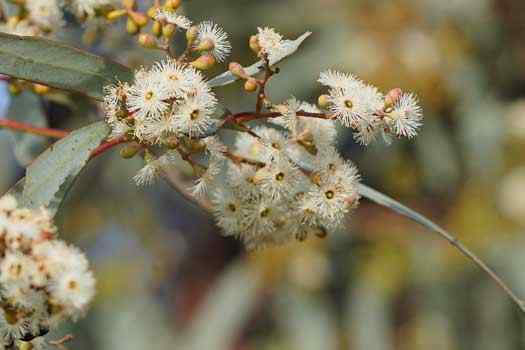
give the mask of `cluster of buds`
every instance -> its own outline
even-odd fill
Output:
[[[196,69],[205,70],[212,68],[218,62],[223,62],[231,51],[231,46],[229,42],[227,33],[218,25],[210,21],[205,21],[196,25],[192,25],[192,21],[183,15],[179,14],[180,0],[166,0],[162,6],[157,2],[145,12],[139,11],[135,0],[123,0],[125,8],[110,12],[107,17],[113,20],[127,15],[127,30],[129,34],[138,36],[138,42],[143,48],[164,50],[173,57],[172,39],[178,31],[185,31],[186,41],[186,48],[178,61],[188,63]]]
[[[114,9],[118,4],[116,0],[15,0],[8,0],[16,8],[10,8],[2,9],[1,18],[0,31],[18,35],[37,36],[53,35],[64,23],[64,9],[74,14],[78,20],[83,22],[96,17],[104,17]]]
[[[250,38],[249,45],[264,67],[264,78],[252,77],[240,63],[230,62],[229,72],[244,82],[244,91],[257,92],[256,111],[236,114],[227,112],[219,119],[215,111],[220,104],[199,69],[203,69],[199,62],[205,57],[211,57],[213,62],[224,60],[230,49],[226,33],[212,22],[205,22],[195,27],[190,27],[190,21],[173,10],[157,9],[156,18],[163,28],[170,23],[178,27],[187,26],[188,49],[177,58],[168,48],[168,58],[148,68],[137,69],[133,84],[120,83],[107,88],[105,102],[106,119],[111,126],[115,137],[125,135],[133,144],[126,149],[126,157],[143,151],[146,164],[133,179],[139,184],[148,184],[179,158],[190,164],[197,178],[191,193],[209,203],[224,234],[239,237],[251,250],[295,240],[303,240],[312,235],[322,237],[343,227],[347,215],[358,203],[358,173],[352,163],[341,158],[335,147],[337,124],[352,128],[358,141],[367,145],[380,134],[387,140],[396,137],[414,137],[421,123],[421,110],[414,96],[395,89],[384,95],[375,88],[351,75],[330,70],[320,74],[319,82],[328,88],[328,93],[318,98],[318,106],[292,98],[282,103],[273,103],[267,93],[267,83],[278,70],[273,65],[288,54],[293,43],[271,28],[258,28],[258,33]],[[234,139],[220,140],[223,128],[236,131]],[[253,128],[246,123],[255,120],[263,122]],[[196,51],[202,54],[193,61],[189,56]]]
[[[56,237],[56,229],[46,209],[32,210],[18,207],[16,199],[8,195],[0,199],[0,343],[6,347],[19,342],[40,342],[37,338],[41,337],[67,319],[75,319],[84,314],[94,295],[95,289],[95,280],[84,254],[76,248],[68,245]]]

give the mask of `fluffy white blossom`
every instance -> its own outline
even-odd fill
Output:
[[[126,133],[134,135],[139,141],[151,144],[162,144],[171,138],[182,134],[192,137],[199,137],[217,122],[213,117],[217,103],[216,98],[201,74],[193,68],[170,59],[155,63],[151,68],[142,68],[136,71],[133,84],[119,83],[105,88],[104,108],[107,122],[112,128],[112,136]],[[148,183],[140,178],[148,179],[148,176],[141,176],[152,172],[146,168],[138,179],[140,183]]]
[[[350,81],[346,87],[342,88],[335,88],[330,90],[329,101],[331,105],[330,110],[341,123],[348,127],[355,125],[362,120],[366,120],[371,118],[375,112],[381,109],[383,105],[382,96],[375,88],[363,84],[356,81]]]
[[[165,82],[165,76],[154,70],[150,72],[142,71],[137,72],[135,82],[129,89],[129,93],[127,97],[127,106],[130,112],[138,119],[145,119],[149,117],[155,118],[168,109],[169,105],[167,101],[171,96],[172,92],[168,85]]]
[[[394,137],[413,137],[421,124],[422,113],[414,95],[395,89],[384,95],[377,89],[351,74],[330,70],[321,73],[318,80],[328,91],[318,99],[319,107],[293,97],[281,103],[273,103],[266,99],[260,114],[244,119],[225,109],[225,116],[221,118],[216,111],[220,103],[201,73],[187,65],[170,58],[135,72],[134,82],[130,84],[118,84],[105,90],[104,108],[107,120],[114,132],[125,132],[143,148],[146,164],[134,178],[138,185],[150,184],[160,173],[160,168],[182,160],[189,164],[195,175],[194,185],[189,191],[200,200],[209,200],[218,225],[226,235],[238,237],[251,250],[273,245],[283,244],[294,239],[303,240],[312,235],[323,237],[339,229],[359,200],[358,186],[359,176],[354,164],[342,158],[336,148],[337,124],[351,128],[357,142],[367,145],[381,135],[388,142]],[[199,24],[193,50],[212,54],[221,62],[231,50],[225,31],[210,21]],[[273,29],[259,27],[257,36],[250,39],[252,49],[258,50],[259,56],[269,58],[272,63],[288,52],[291,43]],[[90,286],[90,274],[61,275],[79,283],[78,295],[90,296],[81,288]],[[172,23],[184,20],[174,13],[161,9],[156,16],[157,20]],[[59,295],[67,289],[65,280],[61,280],[54,292],[63,303],[75,305]],[[221,140],[223,125],[237,131],[233,139]],[[165,152],[160,158],[153,157],[152,152]],[[4,219],[0,215],[0,229]],[[28,237],[35,237],[29,230]]]
[[[50,31],[60,26],[63,22],[62,15],[62,11],[57,0],[27,0],[25,4],[28,14],[29,19],[35,24],[42,29]]]
[[[391,109],[387,111],[385,121],[393,130],[397,136],[401,136],[411,138],[416,136],[418,128],[421,126],[422,110],[418,104],[416,96],[409,93],[404,93]]]
[[[56,230],[50,216],[45,209],[35,211],[18,207],[16,199],[11,196],[4,196],[0,201],[0,283],[2,287],[0,291],[0,345],[7,346],[20,339],[30,339],[40,336],[69,318],[76,319],[84,313],[92,300],[95,292],[95,281],[87,260],[81,251],[56,238]]]
[[[187,29],[192,25],[192,21],[186,17],[178,14],[174,11],[163,9],[158,9],[157,14],[156,12],[155,19],[158,21],[164,22],[175,25],[179,28]]]
[[[228,35],[223,28],[216,24],[210,21],[204,21],[198,25],[198,36],[196,41],[194,47],[198,49],[203,46],[207,48],[208,44],[210,46],[209,50],[213,56],[217,59],[218,62],[223,62],[227,57],[231,51],[231,45],[228,40]]]
[[[263,28],[259,27],[257,36],[259,47],[260,45],[261,50],[260,54],[268,57],[269,61],[274,62],[278,58],[282,56],[284,51],[286,47],[285,42],[282,35],[278,33],[275,29],[268,27]]]
[[[387,98],[374,87],[365,83],[353,75],[332,70],[329,70],[321,73],[318,81],[323,85],[329,88],[326,96],[327,108],[330,113],[345,126],[354,129],[354,137],[357,142],[367,145],[376,139],[378,135],[382,135],[386,143],[391,143],[392,136],[413,138],[421,125],[422,111],[414,94],[408,93],[402,93],[400,89],[393,89],[397,93]]]
[[[66,0],[66,5],[68,5],[76,16],[82,19],[89,18],[87,19],[95,17],[96,10],[101,9],[104,7],[109,7],[117,5],[119,3],[115,0]]]
[[[18,21],[13,21],[5,23],[0,24],[0,32],[3,32],[14,35],[27,36],[37,36],[42,34],[42,30],[28,20],[22,20]]]
[[[183,134],[187,134],[191,137],[195,137],[202,134],[215,124],[215,120],[212,115],[215,109],[216,104],[216,100],[213,95],[200,94],[188,98],[175,106],[174,111],[174,123],[176,130]]]

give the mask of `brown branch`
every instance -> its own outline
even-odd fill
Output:
[[[267,165],[263,162],[262,162],[244,157],[234,154],[230,151],[224,151],[223,153],[224,155],[235,163],[238,164],[242,163],[254,166],[258,168],[261,168]]]
[[[247,122],[261,119],[265,119],[274,118],[282,116],[282,114],[278,112],[261,113],[253,112],[240,112],[242,113],[233,114],[229,116],[225,119],[223,124],[241,124]],[[316,113],[301,111],[297,111],[297,116],[314,118],[325,119],[332,119],[332,116],[328,115],[324,113]]]
[[[181,173],[177,170],[165,165],[161,165],[159,169],[161,177],[167,182],[167,184],[186,200],[197,208],[203,211],[208,214],[211,214],[213,211],[211,203],[201,198],[198,198],[192,195],[188,190],[189,184],[182,179]]]
[[[19,132],[27,133],[31,134],[59,139],[63,138],[69,135],[71,132],[63,130],[48,128],[44,128],[36,127],[30,124],[20,122],[8,119],[0,119],[0,129],[3,128]],[[124,135],[103,143],[92,152],[90,158],[93,158],[120,144],[130,142],[126,135]]]
[[[258,81],[259,86],[259,90],[257,95],[256,110],[256,114],[260,114],[264,105],[264,103],[267,97],[266,94],[266,86],[268,82],[271,78],[277,71],[273,70],[270,65],[268,56],[265,55],[263,58],[265,73],[263,80]]]
[[[42,136],[54,138],[59,139],[65,137],[70,133],[67,131],[49,128],[36,127],[30,124],[19,122],[14,120],[6,119],[0,119],[0,129],[2,128],[9,129],[14,131],[27,133]]]

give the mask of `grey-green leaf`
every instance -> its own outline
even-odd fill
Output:
[[[101,121],[76,130],[50,147],[27,168],[22,194],[18,196],[21,206],[31,208],[38,208],[45,205],[53,215],[55,214],[74,181],[89,159],[92,151],[108,136],[110,130],[105,122]],[[20,183],[15,186],[14,193],[16,194],[16,186],[20,187]]]
[[[133,77],[133,72],[127,67],[99,56],[50,40],[36,37],[26,37],[0,33],[0,73],[13,77],[46,85],[60,89],[79,92],[97,100],[103,100],[103,87],[116,81],[130,81]]]
[[[33,125],[37,127],[47,127],[47,121],[43,111],[40,99],[37,95],[27,91],[17,96],[13,96],[11,102],[9,110],[6,118]],[[46,148],[48,142],[45,137],[13,131],[12,133],[15,146],[15,155],[17,159],[23,166],[27,166],[32,160]]]
[[[278,63],[291,55],[297,51],[300,46],[312,33],[310,32],[306,32],[295,40],[286,40],[284,44],[285,48],[280,56],[275,58],[271,62],[270,60],[270,65],[274,65]],[[208,82],[209,86],[213,87],[224,86],[232,83],[238,80],[239,78],[231,73],[232,72],[227,71],[215,77]],[[264,66],[262,61],[259,61],[248,67],[244,68],[247,74],[252,76],[262,71]]]
[[[445,236],[450,240],[455,240],[455,238],[439,226],[422,215],[398,202],[382,193],[374,189],[362,184],[358,184],[358,191],[360,195],[380,205],[390,209],[400,214],[409,218],[414,221],[431,230],[439,233]]]
[[[392,210],[400,214],[409,218],[434,232],[446,240],[462,254],[469,259],[485,272],[515,303],[525,313],[525,301],[518,297],[515,293],[497,273],[473,252],[464,245],[454,236],[427,218],[411,209],[403,205],[391,198],[363,184],[359,184],[358,191],[360,195],[376,203]]]

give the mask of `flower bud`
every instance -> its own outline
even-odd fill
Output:
[[[123,0],[122,3],[125,9],[130,10],[134,9],[136,5],[136,4],[135,0]]]
[[[129,18],[131,18],[139,27],[143,27],[147,25],[149,19],[144,13],[132,11],[129,11],[128,14]]]
[[[21,86],[20,88],[19,84],[14,83],[10,83],[8,87],[9,92],[13,95],[19,95],[22,91]]]
[[[323,239],[327,237],[328,235],[328,234],[327,230],[323,227],[318,227],[318,231],[315,234],[317,237]]]
[[[153,6],[148,9],[147,14],[151,19],[155,19],[155,18],[157,14],[158,8],[154,6]]]
[[[169,9],[174,11],[178,9],[179,8],[181,4],[181,0],[167,0],[165,3],[165,7]]]
[[[35,348],[31,342],[27,341],[19,341],[16,348],[19,350],[34,350]]]
[[[247,75],[242,65],[236,62],[231,62],[229,65],[229,71],[234,75],[238,77],[243,78],[247,77]]]
[[[140,145],[136,144],[132,144],[125,147],[120,150],[120,156],[125,159],[130,159],[134,157],[140,150],[141,149]]]
[[[318,99],[318,103],[319,107],[323,108],[324,109],[328,107],[329,103],[329,96],[327,95],[320,95]]]
[[[257,81],[253,78],[250,78],[245,82],[244,87],[245,91],[250,92],[254,92],[257,90],[258,86],[258,85]]]
[[[199,30],[197,26],[191,26],[186,32],[186,38],[188,45],[190,45],[197,39]]]
[[[111,21],[115,20],[125,15],[126,15],[127,11],[123,9],[119,10],[115,10],[111,11],[106,14],[106,19],[110,20]]]
[[[158,21],[154,21],[152,27],[152,32],[155,36],[160,37],[163,33],[163,28],[162,24]]]
[[[261,49],[257,35],[252,35],[249,40],[249,46],[252,51],[258,55]]]
[[[133,35],[137,34],[140,30],[140,28],[134,21],[129,18],[128,18],[127,22],[126,29],[129,34]]]
[[[36,94],[43,95],[49,92],[51,88],[45,85],[35,83],[34,85],[33,83],[33,89]]]
[[[176,149],[179,147],[180,143],[176,137],[171,137],[167,139],[166,139],[164,143],[165,146],[169,149]]]
[[[203,55],[198,58],[189,64],[195,68],[201,70],[207,70],[211,68],[216,64],[216,60],[213,55],[212,55],[206,54],[208,55]]]
[[[206,39],[199,43],[199,44],[196,48],[196,50],[201,51],[210,51],[214,49],[215,45],[213,41],[209,39]]]
[[[21,20],[19,16],[11,16],[13,17],[9,17],[7,21],[7,26],[10,27],[15,27],[20,21]]]
[[[386,94],[385,99],[385,108],[391,107],[395,105],[399,100],[401,97],[403,93],[401,89],[400,88],[396,88],[391,90]]]
[[[162,36],[167,39],[168,39],[172,38],[175,33],[177,28],[176,27],[174,24],[167,24],[162,27]]]
[[[139,45],[140,45],[145,48],[151,49],[155,48],[159,48],[158,47],[155,37],[152,35],[144,33],[143,33],[139,35],[138,40]]]

